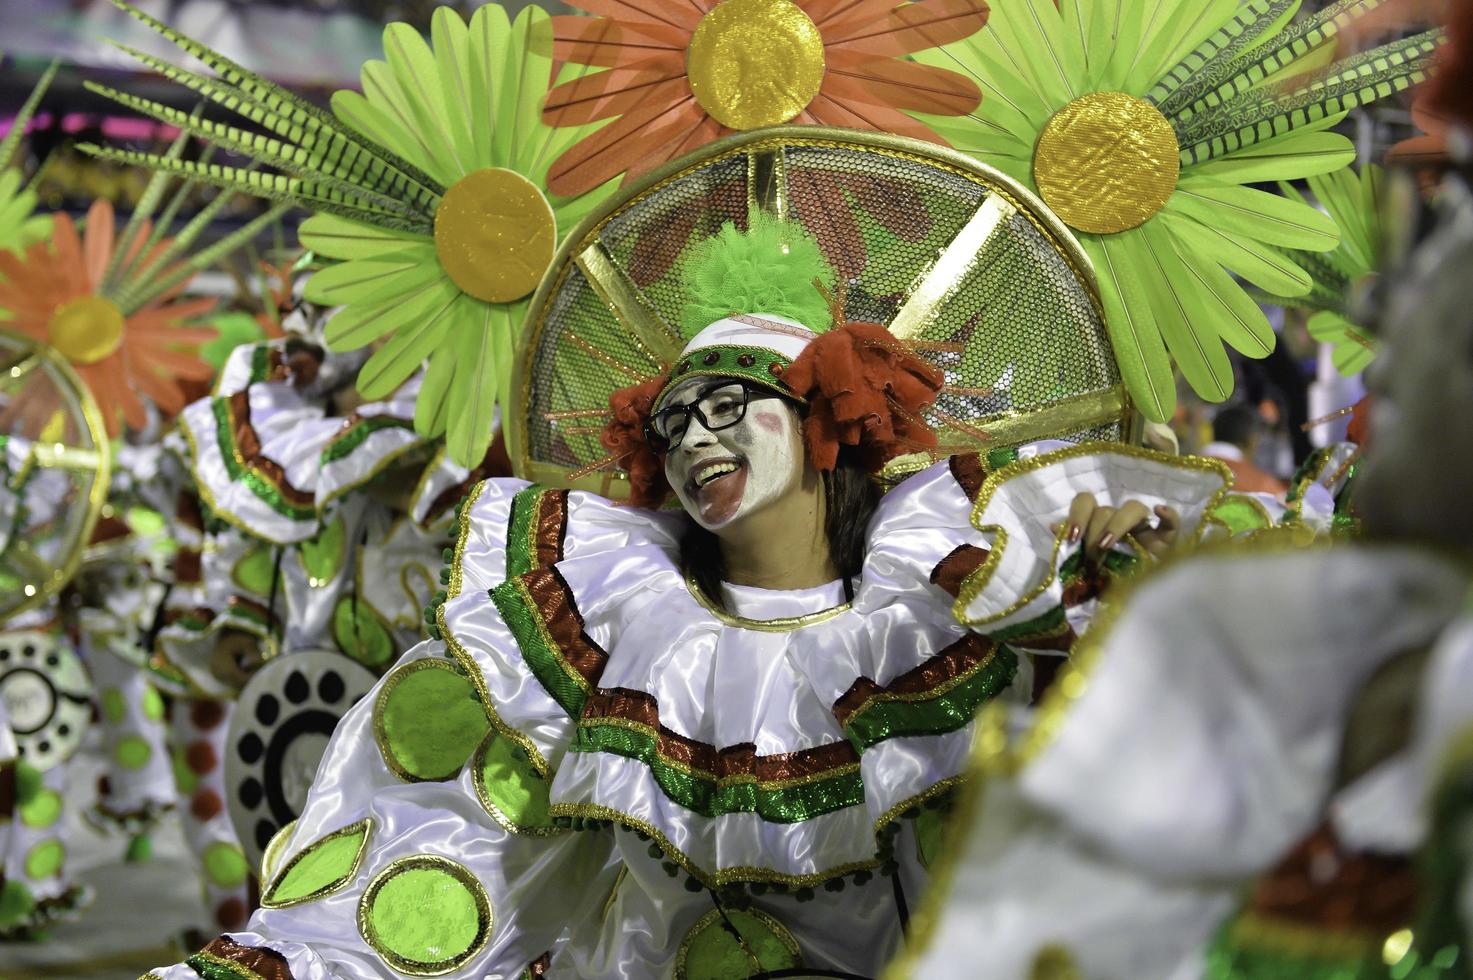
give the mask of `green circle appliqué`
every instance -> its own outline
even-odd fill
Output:
[[[434,976],[450,972],[466,962],[484,947],[491,933],[492,915],[486,892],[468,869],[449,859],[427,854],[395,860],[371,881],[360,900],[358,913],[359,929],[365,941],[394,969],[412,976]]]
[[[411,662],[395,669],[384,682],[374,706],[373,721],[374,734],[385,763],[399,777],[408,781],[437,781],[455,778],[489,729],[489,722],[470,682],[450,661],[426,659]]]

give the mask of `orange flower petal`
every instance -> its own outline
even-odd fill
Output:
[[[682,30],[688,35],[694,30],[700,19],[716,4],[711,0],[683,0],[677,3],[665,2],[650,3],[645,0],[578,0],[570,5],[594,15],[609,17],[628,29],[659,28]]]
[[[690,116],[682,116],[679,120],[650,133],[649,138],[652,145],[669,133],[669,138],[664,143],[642,157],[630,167],[625,177],[626,182],[642,175],[669,161],[732,132],[712,117],[702,112],[692,126]]]
[[[626,171],[643,157],[658,152],[660,142],[672,140],[671,125],[679,126],[684,119],[695,124],[697,116],[704,114],[691,95],[674,105],[643,105],[579,141],[553,162],[548,172],[548,188],[551,193],[562,196],[578,194],[594,188]]]
[[[944,141],[933,130],[904,113],[888,107],[846,103],[829,96],[827,78],[825,84],[808,108],[806,114],[812,122],[822,125],[890,132],[944,145]]]
[[[960,41],[978,32],[986,24],[989,8],[983,0],[926,0],[899,6],[879,22],[844,19],[843,23],[825,27],[823,34],[826,44],[883,55],[899,56]]]
[[[640,105],[662,103],[672,105],[691,92],[682,64],[669,66],[665,72],[615,69],[586,76],[556,87],[548,93],[543,119],[547,124],[555,126],[572,126],[620,115]]]
[[[130,244],[119,266],[125,269],[130,268],[139,256],[144,245],[152,231],[152,224],[151,219],[144,219],[141,223],[137,232]]]
[[[969,79],[957,73],[931,66],[845,51],[830,51],[822,89],[833,98],[938,115],[964,115],[976,109],[981,101],[981,90]]]
[[[561,15],[551,18],[554,42],[554,55],[557,59],[585,65],[604,67],[627,66],[638,59],[660,53],[667,53],[682,58],[689,35],[681,34],[686,39],[674,44],[650,38],[647,34],[623,28],[611,18]]]
[[[87,213],[83,245],[83,264],[89,291],[95,291],[100,285],[113,251],[115,228],[112,204],[105,200],[97,200],[92,204]]]
[[[65,297],[57,297],[57,303],[89,293],[90,289],[87,282],[81,242],[71,217],[63,213],[57,213],[53,220],[53,243],[56,254],[55,272],[65,280]]]

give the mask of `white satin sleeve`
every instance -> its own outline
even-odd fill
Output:
[[[456,978],[519,977],[528,966],[553,949],[564,929],[611,891],[615,873],[611,830],[562,831],[549,826],[515,833],[493,814],[495,796],[478,783],[494,733],[473,750],[458,772],[441,780],[405,777],[403,769],[445,751],[457,756],[468,722],[448,704],[445,724],[416,726],[411,742],[399,741],[383,727],[384,700],[392,688],[425,671],[462,677],[445,657],[445,645],[429,640],[410,651],[378,686],[346,715],[335,731],[274,877],[263,886],[262,906],[244,930],[211,947],[232,956],[231,943],[284,958],[295,980],[387,980],[433,968],[406,964],[394,957],[442,955],[434,975]],[[309,899],[281,887],[295,867],[323,852],[319,844],[345,832],[363,835],[355,859],[338,858],[341,873]],[[416,869],[438,876],[438,892],[420,893],[411,885],[396,895],[392,883]],[[447,889],[456,901],[440,902]]]
[[[1174,964],[1188,962],[1233,907],[1239,890],[1321,819],[1352,698],[1377,667],[1403,651],[1427,645],[1457,611],[1466,580],[1450,563],[1411,549],[1345,548],[1247,554],[1209,551],[1141,581],[1079,642],[1070,674],[1054,685],[1024,731],[1010,740],[1000,731],[979,739],[973,764],[983,787],[962,836],[952,883],[928,896],[926,939],[891,976],[1028,978],[1041,962],[1067,962],[1081,977],[1173,976]]]

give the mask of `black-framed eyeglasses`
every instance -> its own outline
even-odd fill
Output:
[[[707,431],[715,432],[734,426],[744,418],[748,403],[753,400],[782,396],[768,389],[751,386],[745,382],[723,379],[701,389],[692,401],[662,409],[650,417],[645,427],[646,438],[655,451],[663,453],[679,447],[689,426],[690,417],[695,416]]]

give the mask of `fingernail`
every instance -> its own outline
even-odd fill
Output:
[[[1100,550],[1107,550],[1115,543],[1116,537],[1113,533],[1106,533],[1100,540],[1098,546]]]
[[[1070,524],[1068,534],[1068,542],[1072,544],[1077,543],[1081,535],[1081,528],[1076,524]]]

